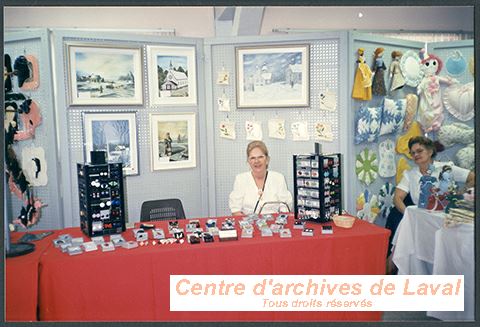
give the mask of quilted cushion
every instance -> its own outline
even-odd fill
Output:
[[[355,120],[355,144],[359,144],[363,142],[375,142],[377,139],[379,134],[381,122],[381,115],[382,107],[362,107],[357,110]]]
[[[406,99],[392,100],[394,99],[385,98],[383,106],[382,118],[381,122],[380,135],[395,133],[403,126],[406,110]]]

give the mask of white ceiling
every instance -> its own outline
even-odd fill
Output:
[[[240,7],[211,7],[207,6],[189,7],[158,7],[4,7],[4,26],[8,28],[29,27],[46,27],[106,29],[175,29],[177,36],[204,37],[212,37],[218,34],[219,26],[237,25],[242,27],[242,35],[271,34],[273,29],[340,30],[368,30],[391,31],[401,30],[410,31],[437,31],[472,32],[474,12],[473,7],[404,7],[332,7],[318,6],[306,7],[294,6],[284,7],[278,6],[256,7],[263,8],[263,15],[259,15],[257,10],[250,16],[245,9],[243,15],[239,15]],[[216,19],[223,19],[222,25],[217,23]],[[363,18],[358,17],[359,12],[363,12]],[[230,9],[223,16],[224,9]],[[251,25],[251,30],[245,27]]]

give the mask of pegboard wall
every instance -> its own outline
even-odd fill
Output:
[[[41,208],[41,216],[39,222],[28,230],[41,230],[57,228],[63,226],[61,211],[61,197],[59,190],[57,152],[55,138],[55,114],[53,109],[52,86],[52,79],[50,70],[48,34],[46,30],[35,30],[26,30],[21,33],[6,33],[4,43],[4,53],[10,55],[12,62],[12,69],[16,58],[22,55],[32,55],[38,60],[39,74],[39,87],[33,90],[23,90],[18,87],[18,77],[12,77],[12,93],[20,93],[36,102],[39,107],[42,119],[41,124],[36,128],[34,137],[23,141],[16,141],[14,145],[16,156],[21,166],[29,163],[22,163],[22,149],[32,147],[43,147],[45,154],[48,181],[46,186],[33,186],[34,196],[40,198],[42,203],[47,206]],[[16,196],[5,190],[8,194],[7,199],[7,216],[9,221],[18,217],[23,204]],[[19,130],[25,129],[19,117]],[[21,100],[16,103],[21,104]]]
[[[426,47],[428,52],[436,55],[445,61],[454,50],[459,50],[467,60],[473,55],[473,41],[469,40],[465,41],[446,42],[426,44],[419,42],[377,37],[373,40],[371,36],[352,33],[349,55],[350,65],[350,78],[348,87],[352,110],[349,125],[355,131],[355,112],[362,106],[376,107],[382,104],[384,97],[373,95],[371,101],[361,101],[350,98],[356,69],[357,49],[364,48],[366,63],[373,68],[374,52],[377,47],[385,48],[383,57],[386,68],[384,75],[387,92],[386,98],[397,99],[403,99],[408,94],[417,94],[417,88],[406,85],[398,91],[390,92],[390,81],[388,69],[392,61],[391,51],[398,50],[404,53],[408,50],[413,50],[418,53],[420,49]],[[351,168],[347,173],[353,181],[352,195],[347,199],[352,212],[356,212],[355,207],[356,198],[367,189],[371,194],[378,195],[381,187],[388,182],[396,185],[395,177],[387,178],[377,176],[376,180],[368,186],[360,182],[355,172],[355,165],[356,155],[366,148],[375,153],[379,161],[379,144],[388,138],[396,144],[397,139],[405,133],[401,127],[397,132],[392,134],[380,135],[375,142],[363,142],[357,145],[353,144],[353,150],[350,158]],[[435,160],[455,162],[455,153],[464,146],[456,145],[438,154]],[[467,70],[463,75],[455,77],[462,84],[473,81],[473,77]],[[450,124],[454,122],[461,122],[444,109],[445,118],[442,125]],[[375,223],[382,226],[386,223],[386,217],[379,215]],[[404,156],[396,153],[395,164],[402,156],[408,160],[410,166],[414,167],[415,163]],[[426,135],[432,139],[437,140],[436,132],[432,132]],[[438,76],[448,76],[445,67]],[[473,119],[465,123],[473,128]],[[447,85],[441,84],[441,93]]]
[[[216,210],[215,215],[229,215],[228,199],[233,187],[234,180],[236,175],[250,169],[247,162],[246,147],[249,142],[246,138],[245,122],[253,120],[261,123],[262,127],[263,139],[268,148],[271,159],[269,169],[280,172],[285,176],[288,188],[293,195],[293,154],[313,153],[315,141],[321,143],[323,153],[338,152],[340,147],[339,111],[347,109],[339,99],[340,67],[340,35],[335,38],[319,36],[315,39],[293,39],[286,42],[271,41],[267,39],[255,42],[234,42],[226,44],[211,44],[211,73],[213,78],[212,99],[208,106],[212,110],[214,134],[214,164]],[[236,46],[270,46],[279,44],[310,44],[310,106],[302,108],[269,108],[241,109],[237,108],[236,91],[237,80],[235,62]],[[274,118],[285,119],[286,139],[269,138],[268,133],[268,120]],[[332,142],[314,140],[314,126],[316,122],[323,122],[330,123],[332,127],[333,138]],[[292,141],[291,123],[298,121],[307,121],[310,140],[306,141]],[[328,89],[335,93],[337,102],[337,111],[320,110],[320,94]],[[235,123],[236,139],[228,139],[220,137],[219,128],[221,122],[226,120]],[[217,99],[225,96],[230,100],[230,112],[218,111]],[[229,85],[216,84],[216,75],[223,70],[229,72]],[[212,174],[208,174],[211,181]]]
[[[57,76],[61,76],[57,84],[57,92],[60,96],[58,105],[63,111],[60,116],[68,127],[64,132],[62,149],[66,149],[62,155],[68,159],[68,165],[63,166],[67,171],[64,178],[69,182],[64,184],[65,191],[71,194],[69,207],[70,219],[66,218],[66,226],[79,226],[78,201],[78,190],[76,174],[76,163],[86,161],[84,146],[85,135],[83,117],[85,113],[135,113],[137,134],[138,175],[127,175],[124,180],[126,217],[126,221],[133,222],[139,221],[140,217],[141,206],[144,201],[166,198],[178,198],[182,201],[187,218],[203,216],[206,206],[202,203],[201,188],[206,178],[201,168],[201,163],[198,145],[196,155],[197,159],[195,168],[163,170],[152,171],[151,158],[150,114],[195,113],[196,117],[196,144],[206,143],[201,138],[200,128],[204,128],[203,104],[205,100],[199,94],[196,105],[182,106],[153,106],[150,102],[148,83],[149,73],[153,68],[148,66],[147,45],[167,45],[190,46],[195,47],[198,54],[201,49],[202,42],[194,39],[170,38],[163,38],[125,34],[121,35],[98,33],[54,30],[55,40],[55,54],[61,64],[57,65],[61,70],[57,69]],[[143,105],[105,105],[79,106],[69,104],[68,62],[66,45],[71,42],[95,45],[111,45],[135,47],[141,47],[143,96]],[[197,76],[198,94],[203,88],[198,81],[204,79],[202,57],[198,55],[195,63]]]

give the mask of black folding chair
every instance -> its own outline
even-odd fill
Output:
[[[147,201],[143,202],[141,209],[141,213],[140,222],[156,221],[165,220],[172,220],[185,219],[185,215],[183,207],[181,200],[177,199],[162,199],[160,200],[155,200]]]

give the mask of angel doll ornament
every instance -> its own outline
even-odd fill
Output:
[[[422,126],[425,133],[428,133],[432,131],[437,131],[440,127],[444,119],[442,98],[440,90],[440,83],[444,83],[450,85],[457,81],[449,77],[446,78],[438,76],[443,67],[443,63],[441,59],[434,55],[425,53],[424,49],[420,52],[421,64],[421,68],[424,73],[424,77],[417,87],[417,94],[419,95],[418,116],[418,120]]]
[[[392,51],[391,55],[392,59],[392,61],[389,68],[389,75],[391,83],[390,90],[390,92],[397,90],[401,88],[405,85],[405,80],[401,71],[400,64],[400,59],[402,55],[402,52],[398,51]]]
[[[374,54],[374,61],[373,74],[374,72],[372,83],[372,93],[375,95],[386,96],[386,90],[384,76],[384,72],[386,68],[383,58],[384,50],[385,49],[380,47],[375,49]]]

